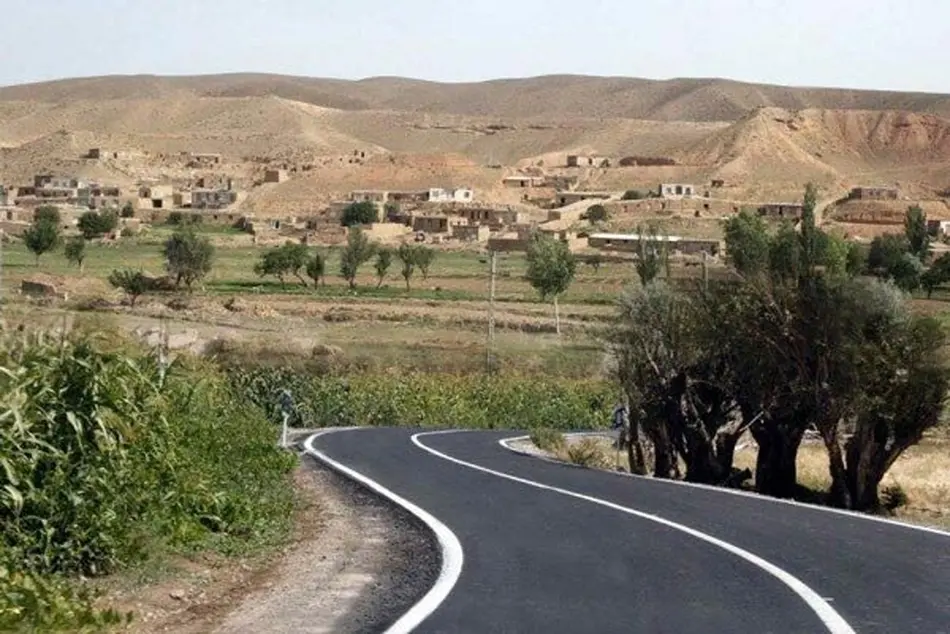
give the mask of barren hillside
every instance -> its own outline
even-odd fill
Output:
[[[892,111],[831,110],[812,109],[796,111],[761,107],[738,122],[711,135],[676,154],[684,163],[717,166],[715,173],[722,178],[758,181],[815,180],[820,182],[881,180],[891,183],[906,180],[917,182],[932,181],[934,186],[950,176],[950,120],[932,115]]]
[[[40,101],[57,103],[122,99],[177,99],[185,97],[248,97],[275,96],[329,108],[349,110],[392,110],[512,118],[543,117],[593,117],[696,121],[734,121],[745,115],[752,107],[769,106],[793,109],[815,108],[830,109],[898,110],[950,115],[950,95],[789,87],[753,84],[717,79],[674,79],[661,81],[629,78],[574,76],[568,75],[449,84],[401,78],[374,78],[356,81],[259,74],[233,74],[189,77],[115,76],[63,80],[0,88],[0,101]]]

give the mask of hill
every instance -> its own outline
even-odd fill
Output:
[[[756,107],[882,110],[901,110],[950,116],[950,95],[938,94],[776,86],[719,79],[679,79],[661,80],[561,75],[467,83],[442,83],[400,78],[373,78],[355,81],[262,74],[232,74],[184,77],[138,76],[111,76],[60,80],[0,88],[0,101],[35,101],[57,103],[130,99],[181,99],[189,97],[219,97],[240,98],[270,96],[341,110],[390,110],[509,118],[556,117],[626,118],[668,121],[736,121]]]
[[[852,182],[874,180],[905,186],[930,182],[934,187],[950,178],[950,120],[932,115],[898,111],[836,110],[811,109],[792,111],[775,108],[759,108],[729,127],[717,131],[675,155],[684,163],[717,166],[714,175],[725,179],[775,182],[813,180],[820,182]]]

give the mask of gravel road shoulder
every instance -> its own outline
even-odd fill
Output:
[[[178,633],[183,634],[234,634],[321,633],[348,634],[382,632],[419,600],[432,586],[442,565],[437,543],[426,527],[414,517],[326,467],[305,454],[293,479],[300,498],[293,536],[285,550],[262,561],[183,561],[169,578],[129,592],[113,593],[110,598],[117,609],[136,611],[136,618],[124,631],[134,634]]]

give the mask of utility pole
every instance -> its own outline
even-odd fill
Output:
[[[495,250],[490,250],[490,287],[489,306],[488,329],[488,338],[486,356],[486,370],[490,375],[492,371],[494,341],[494,334],[495,324],[494,311],[496,280],[496,265],[497,259]]]
[[[0,309],[2,309],[3,302],[2,283],[3,254],[3,245],[5,237],[5,233],[4,230],[0,229]]]
[[[704,291],[708,291],[708,285],[709,281],[708,272],[708,253],[704,250],[702,253],[702,278]]]

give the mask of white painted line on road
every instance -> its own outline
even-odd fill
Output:
[[[779,580],[797,594],[825,625],[831,634],[856,634],[854,630],[836,610],[816,592],[796,577],[786,571],[754,554],[730,543],[684,525],[650,514],[594,497],[530,480],[461,460],[438,451],[422,443],[419,439],[425,436],[458,433],[453,431],[419,433],[412,436],[412,442],[425,451],[440,458],[469,468],[536,488],[553,492],[599,505],[666,526],[716,546],[741,558],[766,572]]]
[[[304,444],[306,452],[335,470],[360,483],[379,495],[386,498],[419,518],[436,536],[441,552],[442,566],[438,577],[429,592],[407,612],[383,633],[386,634],[407,634],[415,629],[443,603],[457,583],[463,567],[464,557],[461,545],[456,535],[443,523],[425,510],[400,496],[368,477],[340,463],[314,447],[313,442],[322,435],[366,428],[353,428],[319,432],[307,438]]]
[[[740,496],[757,500],[763,502],[794,506],[817,512],[830,513],[862,520],[881,523],[906,529],[933,534],[950,538],[950,532],[931,527],[916,525],[896,520],[845,509],[823,506],[792,500],[771,497],[753,492],[705,484],[686,482],[678,480],[669,480],[621,472],[604,470],[603,472],[622,477],[648,481],[660,485],[668,485],[694,488],[724,494]],[[530,436],[520,436],[500,440],[499,444],[506,449],[517,454],[561,465],[569,464],[562,461],[544,456],[540,456],[511,447],[510,443],[525,441],[530,441]],[[593,434],[588,432],[566,433],[565,436],[588,436]]]

